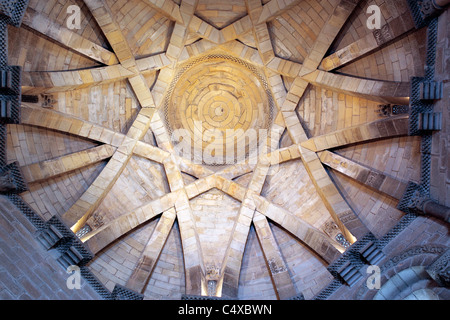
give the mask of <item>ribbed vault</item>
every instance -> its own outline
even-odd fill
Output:
[[[180,295],[284,299],[302,296],[312,298],[333,278],[326,268],[367,232],[381,237],[405,215],[397,207],[410,181],[420,182],[420,137],[408,136],[408,114],[380,116],[380,105],[409,105],[411,77],[424,76],[426,28],[416,30],[406,1],[375,0],[257,0],[235,1],[191,0],[82,0],[54,1],[30,1],[22,27],[9,29],[9,63],[23,66],[23,95],[51,96],[54,102],[50,107],[32,103],[22,103],[22,124],[8,126],[8,161],[18,161],[30,188],[20,196],[44,219],[57,216],[78,235],[94,256],[88,267],[110,291],[117,283],[150,299],[180,299]],[[180,153],[172,135],[178,128],[187,130],[196,144],[197,122],[203,120],[203,130],[267,130],[268,136],[255,142],[239,135],[226,137],[215,146],[231,146],[236,151],[240,139],[245,139],[246,158],[213,166]],[[373,3],[382,7],[381,25],[401,25],[380,41],[366,26],[366,8]],[[66,28],[68,5],[79,6],[82,16],[80,29]],[[249,145],[256,144],[264,152],[252,155]],[[211,146],[211,141],[199,141],[202,153]]]

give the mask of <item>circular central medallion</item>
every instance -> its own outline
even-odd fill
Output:
[[[164,100],[164,117],[174,145],[180,147],[181,156],[190,157],[192,161],[201,159],[202,164],[217,165],[231,164],[243,160],[258,148],[260,137],[267,133],[271,125],[273,116],[273,100],[265,78],[258,69],[242,60],[227,55],[215,54],[202,57],[182,65],[174,78]]]

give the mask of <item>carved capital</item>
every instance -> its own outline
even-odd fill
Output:
[[[0,193],[21,193],[29,189],[28,188],[21,171],[19,166],[17,162],[12,163],[0,168]]]
[[[448,3],[448,1],[441,1],[443,5],[439,5],[436,0],[421,0],[423,1],[418,1],[418,3],[423,20],[440,14],[445,8],[445,7]]]
[[[427,271],[432,278],[441,286],[450,287],[450,249],[446,250],[434,263],[427,268]]]
[[[120,285],[116,284],[112,292],[112,296],[113,300],[143,300],[144,296],[143,295],[125,287]]]

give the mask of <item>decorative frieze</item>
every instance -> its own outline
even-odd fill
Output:
[[[212,296],[207,296],[193,295],[189,295],[185,294],[181,296],[181,300],[199,300],[197,301],[206,300],[235,300],[231,298],[227,298],[225,299],[220,297]]]
[[[397,115],[408,114],[409,114],[409,106],[405,105],[399,105],[386,104],[382,105],[379,105],[377,110],[375,111],[382,117],[389,117]]]
[[[8,19],[8,23],[16,27],[20,27],[21,23],[29,2],[29,0],[18,0],[14,1],[8,0],[0,0],[0,14]]]
[[[305,300],[305,298],[303,294],[301,293],[299,294],[285,300]]]
[[[143,300],[144,296],[144,295],[141,294],[127,288],[118,284],[116,284],[112,292],[112,300]]]
[[[438,100],[442,99],[443,95],[443,82],[429,81],[424,81],[420,83],[420,99],[423,100]]]

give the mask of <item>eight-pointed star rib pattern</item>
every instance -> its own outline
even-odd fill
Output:
[[[310,138],[299,119],[296,110],[311,86],[333,91],[343,95],[364,98],[385,103],[408,104],[409,83],[367,79],[330,72],[338,67],[360,58],[356,55],[343,57],[335,53],[327,56],[327,52],[360,2],[356,0],[337,0],[307,52],[302,63],[280,57],[275,50],[268,23],[303,3],[297,0],[272,0],[262,4],[260,0],[245,0],[246,15],[220,29],[196,15],[200,0],[181,0],[179,4],[171,0],[145,0],[147,4],[160,15],[171,21],[173,26],[165,51],[145,57],[135,57],[133,44],[129,44],[109,0],[83,0],[111,47],[111,51],[97,46],[70,30],[65,36],[51,33],[39,23],[49,20],[31,8],[23,24],[102,64],[98,67],[79,70],[24,72],[23,85],[35,93],[55,93],[96,86],[126,79],[141,109],[125,134],[61,112],[39,108],[23,103],[22,123],[54,130],[89,139],[104,144],[96,148],[53,159],[50,164],[61,169],[55,171],[49,170],[48,163],[39,163],[22,167],[28,182],[41,181],[109,158],[106,166],[81,196],[62,216],[63,221],[76,232],[89,225],[90,232],[81,239],[95,255],[121,238],[160,216],[125,286],[140,293],[144,292],[175,222],[179,225],[183,254],[186,294],[237,297],[241,270],[246,244],[251,228],[255,228],[278,298],[285,299],[298,295],[286,261],[268,224],[273,222],[297,239],[327,264],[333,262],[349,245],[369,232],[339,191],[325,167],[332,167],[368,185],[372,183],[358,178],[354,170],[367,170],[359,165],[330,151],[335,148],[408,134],[408,116],[399,116],[350,127]],[[198,163],[177,154],[164,116],[164,100],[173,89],[174,79],[185,63],[198,59],[206,59],[212,54],[232,57],[262,71],[275,108],[271,126],[271,137],[278,147],[285,130],[292,144],[219,169]],[[169,191],[117,216],[109,217],[97,211],[135,155],[163,165]],[[299,160],[327,213],[314,223],[268,199],[262,192],[268,176],[275,174],[282,164]],[[224,241],[216,244],[224,247],[223,254],[214,261],[205,261],[205,248],[199,235],[202,231],[193,211],[191,201],[213,189],[218,190],[240,203]],[[186,102],[181,118],[193,107],[188,97],[206,96],[211,100],[211,111],[204,106],[205,114],[212,112],[211,119],[223,119],[230,110],[243,115],[237,108],[244,99],[235,92],[241,78],[238,70],[216,68],[211,76],[220,78],[225,72],[236,75],[227,84],[225,76],[221,87],[213,83],[196,84],[196,77],[181,79],[187,83],[175,102]],[[253,108],[252,101],[248,99],[247,120],[250,124],[262,108]],[[382,44],[369,43],[364,52],[376,51]],[[395,194],[401,194],[404,182],[390,178],[398,187]],[[144,139],[150,132],[156,142],[152,145]],[[240,184],[238,178],[249,174],[247,184]],[[388,192],[385,185],[372,185],[381,192]],[[201,85],[205,91],[200,94],[190,93]],[[253,39],[254,47],[247,45],[243,39]],[[408,24],[396,37],[411,29]],[[186,182],[184,174],[189,175],[194,181]],[[74,164],[80,156],[86,161]],[[155,80],[151,85],[148,80],[149,75]],[[39,176],[34,173],[38,169],[43,171]],[[220,128],[220,120],[213,123]],[[229,97],[222,101],[220,95]]]

